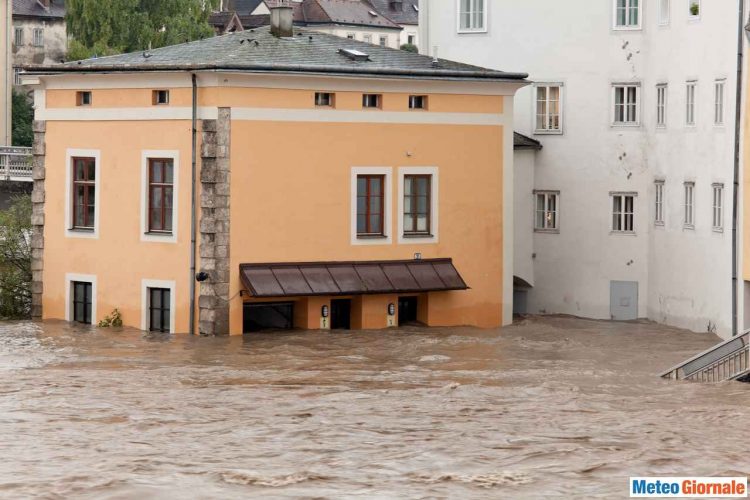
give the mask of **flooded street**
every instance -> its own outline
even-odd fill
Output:
[[[750,475],[747,451],[750,385],[730,383],[711,386],[660,380],[657,373],[718,342],[717,337],[643,323],[619,324],[558,317],[529,319],[503,330],[409,328],[385,332],[295,332],[236,338],[144,337],[141,332],[86,329],[62,323],[3,323],[0,331],[0,498],[93,498],[392,497],[425,498],[625,498],[630,475]]]

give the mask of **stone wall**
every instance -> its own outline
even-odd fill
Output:
[[[201,335],[229,335],[229,241],[230,219],[230,150],[231,108],[219,108],[218,120],[203,120],[200,178],[200,251],[199,270],[208,273],[210,279],[200,283],[199,298],[199,331]]]
[[[32,307],[31,314],[33,318],[42,318],[43,277],[44,228],[45,178],[45,154],[46,148],[45,143],[46,121],[33,121],[34,136],[33,153],[33,166],[32,175],[33,181],[32,202],[33,207],[31,224],[32,228],[31,252],[32,288]]]

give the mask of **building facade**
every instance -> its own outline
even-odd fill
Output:
[[[492,328],[511,321],[512,281],[512,214],[513,97],[526,75],[491,71],[295,28],[294,35],[259,27],[252,34],[236,33],[139,54],[106,57],[67,65],[31,68],[25,80],[36,92],[34,221],[34,314],[93,324],[118,307],[126,324],[148,330],[237,335],[267,326],[313,328],[382,328],[413,320],[429,325],[473,325]],[[190,128],[196,118],[195,144]],[[190,164],[196,160],[195,185]]]
[[[544,148],[537,155],[532,189],[516,195],[533,203],[533,209],[519,215],[533,222],[533,260],[533,287],[528,290],[527,313],[562,313],[597,318],[629,319],[644,318],[697,331],[712,331],[726,337],[733,333],[733,216],[737,78],[738,0],[619,0],[552,2],[541,0],[515,1],[455,0],[421,5],[422,52],[488,67],[528,70],[535,84],[517,93],[515,115],[517,130],[540,141]]]
[[[13,0],[13,23],[11,35],[14,72],[14,86],[20,90],[20,72],[22,67],[32,64],[52,64],[62,62],[66,56],[67,50],[67,33],[65,19],[65,4],[63,0]]]
[[[2,76],[0,76],[0,91],[2,98],[2,105],[0,105],[0,145],[10,146],[12,142],[11,109],[12,98],[11,97],[13,77],[13,71],[11,47],[11,35],[12,5],[11,0],[3,0],[0,4],[0,22],[3,26],[4,36],[0,37],[0,49],[3,59],[2,66]]]

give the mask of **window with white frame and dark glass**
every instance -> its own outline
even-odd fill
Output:
[[[152,93],[152,105],[165,105],[169,104],[169,90],[154,90]]]
[[[72,296],[73,321],[80,323],[91,324],[92,322],[92,283],[88,282],[83,282],[76,281],[71,282]]]
[[[655,210],[654,221],[656,225],[664,225],[664,184],[665,184],[663,180],[655,181]]]
[[[17,67],[13,67],[13,85],[17,86],[22,85],[21,72],[22,74],[22,68]]]
[[[169,333],[171,328],[170,322],[171,290],[167,288],[148,288],[149,308],[149,331]]]
[[[629,84],[613,85],[614,102],[613,119],[614,125],[638,125],[640,118],[640,86]]]
[[[382,47],[386,47],[387,45],[387,40],[388,42],[387,36],[380,36],[379,39],[379,45]]]
[[[92,91],[77,91],[76,94],[76,106],[90,106],[92,103]]]
[[[362,100],[363,108],[381,108],[382,95],[380,94],[363,94]]]
[[[691,126],[695,125],[696,121],[696,92],[697,82],[691,81],[686,83],[686,125]]]
[[[661,84],[656,86],[657,94],[657,110],[656,117],[657,115],[656,126],[662,128],[666,127],[667,107],[667,91],[668,87],[667,84]]]
[[[536,120],[535,131],[538,133],[558,133],[562,132],[561,108],[562,100],[562,87],[558,84],[536,84],[536,96],[535,102],[536,110]]]
[[[35,28],[33,31],[33,45],[36,47],[40,47],[44,46],[44,30],[41,28]]]
[[[724,184],[712,184],[712,227],[714,231],[723,231],[723,212]]]
[[[14,44],[16,47],[20,47],[24,45],[24,29],[21,27],[15,27],[14,32]]]
[[[73,212],[72,229],[93,230],[95,226],[96,182],[96,167],[94,158],[73,158],[73,176],[72,180],[73,204]]]
[[[385,175],[357,175],[357,235],[361,237],[366,237],[371,236],[375,237],[384,236],[384,226],[385,208],[384,204],[385,194]]]
[[[458,0],[459,32],[481,32],[486,31],[486,0]]]
[[[409,109],[427,109],[427,103],[428,97],[425,95],[410,95],[409,98]]]
[[[320,107],[334,107],[334,94],[327,92],[315,92],[315,106]]]
[[[631,233],[635,232],[634,221],[634,210],[635,194],[621,193],[612,194],[612,231],[618,233]]]
[[[149,207],[149,222],[148,231],[154,233],[172,233],[173,210],[174,164],[172,159],[152,159],[148,159]]]
[[[724,104],[725,84],[725,80],[716,80],[714,88],[715,92],[714,101],[714,125],[724,125]]]
[[[692,229],[695,225],[694,216],[695,212],[694,203],[694,182],[685,182],[684,185],[684,227]]]
[[[614,26],[618,29],[638,29],[641,25],[641,0],[614,0],[615,19]]]
[[[432,175],[406,175],[404,176],[403,227],[404,235],[431,235],[431,197]]]
[[[559,230],[559,192],[553,191],[544,191],[546,192],[537,191],[535,194],[536,201],[535,210],[535,231],[555,231]]]

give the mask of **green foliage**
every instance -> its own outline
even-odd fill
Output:
[[[31,147],[33,142],[33,134],[32,125],[34,113],[32,101],[23,93],[14,90],[12,96],[12,146]]]
[[[21,319],[29,317],[31,305],[31,283],[32,279],[30,242],[32,205],[30,197],[26,195],[18,195],[8,209],[0,212],[0,317],[7,319]]]
[[[690,6],[690,11],[691,15],[695,16],[699,15],[700,10],[700,6],[698,2],[692,2]]]
[[[123,325],[122,317],[120,311],[116,307],[113,312],[98,323],[98,327],[106,328],[111,327],[122,327]]]
[[[418,53],[418,48],[417,46],[413,44],[405,43],[400,46],[400,49],[409,52]]]
[[[208,18],[219,0],[66,0],[66,17],[68,33],[70,37],[68,60],[74,60],[161,47],[212,36],[214,31],[208,23]]]

